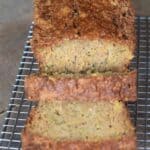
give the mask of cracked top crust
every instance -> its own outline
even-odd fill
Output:
[[[122,44],[128,45],[132,52],[135,48],[135,34],[134,23],[135,15],[130,0],[96,0],[98,1],[92,0],[35,0],[34,4],[35,8],[34,17],[35,26],[34,31],[32,45],[33,49],[39,48],[43,48],[45,47],[54,45],[67,39],[69,40],[74,39],[88,39],[92,40],[97,39],[106,39],[111,41],[115,41]]]

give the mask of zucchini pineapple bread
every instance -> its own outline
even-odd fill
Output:
[[[113,73],[109,72],[105,73],[99,73],[83,75],[65,74],[62,75],[58,74],[54,76],[50,76],[38,74],[27,76],[25,79],[25,92],[28,99],[34,101],[49,101],[54,99],[59,100],[79,100],[81,99],[85,101],[91,100],[94,101],[106,100],[111,101],[117,100],[128,101],[135,101],[136,99],[136,71],[130,71],[132,72],[120,73]]]
[[[114,71],[123,71],[127,69],[130,62],[134,55],[135,45],[135,34],[134,21],[135,15],[130,0],[34,0],[34,19],[35,25],[33,34],[32,47],[36,58],[40,65],[41,71],[52,74],[55,72],[62,73],[76,73],[91,72]]]
[[[34,28],[33,37],[31,44],[36,59],[39,63],[40,67],[40,73],[27,76],[25,79],[25,90],[28,100],[39,101],[37,108],[32,109],[24,130],[22,134],[22,146],[23,150],[110,150],[136,150],[136,141],[135,130],[131,122],[127,109],[122,101],[136,101],[136,71],[129,72],[128,67],[131,60],[134,56],[136,36],[135,37],[134,21],[135,15],[130,0],[34,0],[34,20],[35,24]]]
[[[104,101],[94,102],[90,101],[86,102],[82,100],[78,101],[61,101],[51,100],[53,101],[39,103],[38,107],[32,110],[28,119],[26,126],[22,135],[22,144],[23,150],[36,150],[34,149],[43,150],[136,150],[136,140],[134,128],[130,120],[128,113],[125,106],[122,102],[116,101],[112,102]]]

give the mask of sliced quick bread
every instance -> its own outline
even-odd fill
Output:
[[[43,150],[136,150],[136,140],[134,128],[130,120],[128,112],[125,106],[122,102],[116,101],[112,102],[108,101],[92,102],[92,100],[87,102],[83,101],[57,101],[52,101],[39,103],[39,106],[33,110],[31,112],[24,130],[22,134],[22,144],[23,150],[32,150],[36,149]]]
[[[129,64],[131,60],[134,56],[135,47],[136,43],[136,38],[134,22],[135,17],[134,10],[131,4],[131,0],[62,0],[35,0],[34,5],[34,20],[35,24],[34,28],[32,44],[32,49],[39,64],[42,72],[51,73],[57,72],[60,73],[77,73],[97,71],[97,72],[108,71],[123,71],[127,69]]]
[[[34,101],[51,101],[52,99],[61,100],[75,100],[73,99],[88,101],[88,100],[97,101],[105,100],[108,101],[120,100],[125,101],[136,101],[137,97],[136,86],[136,75],[137,77],[136,71],[130,71],[132,72],[120,73],[111,73],[113,72],[105,73],[90,74],[84,75],[80,74],[76,75],[72,74],[64,74],[60,75],[60,74],[53,76],[49,76],[42,74],[36,74],[30,75],[25,78],[25,92],[28,99]]]

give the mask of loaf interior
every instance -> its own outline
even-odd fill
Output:
[[[129,118],[127,111],[123,103],[117,101],[113,102],[105,102],[107,101],[100,102],[96,102],[68,101],[52,101],[48,103],[41,103],[36,110],[31,113],[30,118],[26,126],[26,130],[27,130],[34,135],[43,136],[41,137],[49,138],[56,141],[74,141],[78,140],[85,141],[93,141],[108,140],[112,138],[114,139],[118,139],[124,136],[134,136],[134,129]]]
[[[44,72],[51,73],[51,74],[55,72],[62,73],[74,73],[92,72],[113,71],[121,71],[126,69],[130,61],[133,57],[133,54],[129,47],[123,44],[123,45],[105,40],[91,40],[93,41],[87,40],[65,40],[59,44],[52,47],[42,48],[44,49],[39,49],[40,60],[40,64],[42,69],[44,68]]]

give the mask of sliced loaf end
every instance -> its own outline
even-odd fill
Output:
[[[122,71],[126,70],[130,62],[134,55],[133,54],[135,50],[136,37],[134,23],[135,17],[134,10],[131,4],[131,0],[105,0],[101,0],[97,1],[93,0],[89,1],[85,0],[66,0],[62,1],[58,0],[53,1],[49,0],[45,1],[41,0],[35,0],[35,7],[34,16],[35,25],[33,35],[32,46],[32,50],[34,51],[36,58],[40,65],[42,71],[50,73],[59,72],[59,73],[66,72],[71,72],[75,73],[91,71],[118,71]]]
[[[74,146],[80,149],[83,148],[83,149],[95,147],[100,147],[118,149],[123,149],[134,150],[136,146],[135,133],[134,128],[131,122],[127,111],[123,103],[117,101],[115,102],[106,102],[106,101],[94,103],[92,102],[86,102],[72,101],[74,102],[66,101],[50,101],[52,102],[39,104],[38,108],[32,111],[29,118],[25,129],[23,135],[22,133],[23,149],[25,150],[30,147],[39,146],[43,149],[44,148],[51,149],[49,148],[63,149],[68,148]]]
[[[119,72],[127,70],[128,66],[130,62],[134,56],[133,52],[130,48],[127,43],[123,43],[113,42],[109,40],[64,40],[62,43],[52,47],[49,46],[44,48],[38,49],[35,52],[36,57],[39,62],[41,70],[44,72],[51,74],[56,72],[59,73],[81,73],[93,72],[114,71],[119,71]]]

